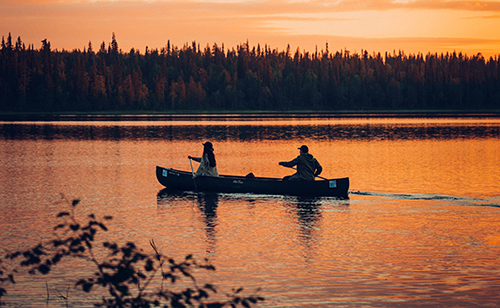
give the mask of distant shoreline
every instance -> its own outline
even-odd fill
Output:
[[[146,120],[151,121],[174,120],[203,119],[207,120],[214,119],[268,119],[293,118],[297,119],[324,118],[335,118],[339,119],[344,118],[460,118],[464,117],[473,118],[495,118],[500,117],[500,110],[469,111],[439,110],[422,110],[410,111],[406,110],[396,111],[380,111],[336,111],[334,112],[318,111],[212,111],[157,112],[158,111],[121,111],[99,112],[62,112],[56,113],[34,112],[26,113],[0,112],[0,121],[12,122],[23,121],[122,121],[127,120],[131,121]]]

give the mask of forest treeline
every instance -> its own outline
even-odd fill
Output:
[[[114,34],[108,46],[103,42],[96,51],[90,42],[83,50],[64,51],[52,50],[49,41],[43,40],[39,49],[24,44],[19,36],[14,42],[10,33],[7,38],[3,37],[0,52],[0,110],[21,112],[42,111],[79,111],[150,110],[166,111],[187,110],[316,110],[320,111],[357,110],[500,110],[500,57],[485,59],[481,54],[470,56],[459,53],[406,55],[403,51],[384,54],[352,53],[346,50],[330,52],[326,43],[324,50],[312,52],[270,49],[267,45],[250,47],[247,42],[229,50],[216,44],[202,48],[195,42],[178,47],[167,44],[163,49],[146,50],[142,54],[134,49],[124,53],[119,47]]]

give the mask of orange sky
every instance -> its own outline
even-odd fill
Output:
[[[297,49],[311,51],[324,49],[327,41],[331,52],[346,49],[356,53],[366,49],[369,53],[403,50],[407,54],[455,51],[473,55],[480,52],[486,57],[500,55],[500,1],[368,0],[196,0],[189,1],[171,0],[0,0],[0,34],[6,38],[10,32],[15,40],[19,35],[24,43],[40,48],[42,39],[48,38],[53,48],[71,50],[75,48],[83,49],[91,41],[96,51],[102,42],[109,43],[114,31],[120,48],[127,52],[133,47],[143,52],[147,45],[150,49],[164,47],[168,40],[180,47],[186,43],[197,42],[203,47],[216,43],[230,49],[248,40],[251,46],[268,44],[272,48],[285,49],[289,43],[293,51]]]

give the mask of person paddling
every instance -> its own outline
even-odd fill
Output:
[[[314,181],[315,177],[320,175],[322,171],[322,167],[316,159],[309,153],[309,149],[306,145],[302,145],[299,149],[301,154],[291,161],[287,162],[279,162],[279,165],[287,167],[292,167],[297,166],[297,172],[290,176],[285,176],[282,180],[298,181],[303,180],[310,181]]]
[[[200,163],[200,164],[197,170],[194,174],[194,177],[203,176],[207,176],[218,177],[219,175],[216,164],[216,160],[215,158],[213,144],[210,142],[203,143],[204,148],[202,157],[196,157],[188,156],[188,158]]]

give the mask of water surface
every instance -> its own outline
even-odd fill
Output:
[[[0,208],[0,238],[2,252],[24,248],[50,238],[57,212],[69,209],[61,196],[83,200],[75,213],[81,217],[89,213],[115,216],[105,237],[114,241],[135,241],[148,252],[150,239],[154,239],[162,252],[178,259],[190,253],[201,259],[208,257],[218,270],[214,273],[197,273],[201,281],[214,283],[222,289],[243,286],[249,293],[261,286],[259,293],[267,299],[261,307],[436,307],[496,307],[500,302],[500,230],[500,172],[500,119],[407,119],[270,119],[262,120],[226,119],[151,121],[118,121],[0,122]],[[294,159],[300,145],[307,144],[324,169],[322,176],[329,178],[349,176],[351,184],[349,201],[330,198],[303,198],[266,195],[183,193],[165,191],[155,178],[155,165],[190,170],[188,155],[201,156],[203,141],[213,141],[220,174],[242,175],[252,172],[258,176],[282,177],[293,171],[277,165],[279,161]],[[59,291],[66,294],[71,307],[88,307],[94,298],[73,288],[74,279],[89,272],[89,266],[69,262],[47,277],[19,276],[5,301],[8,306],[65,306],[67,302],[57,297]],[[46,285],[51,295],[47,305]]]

